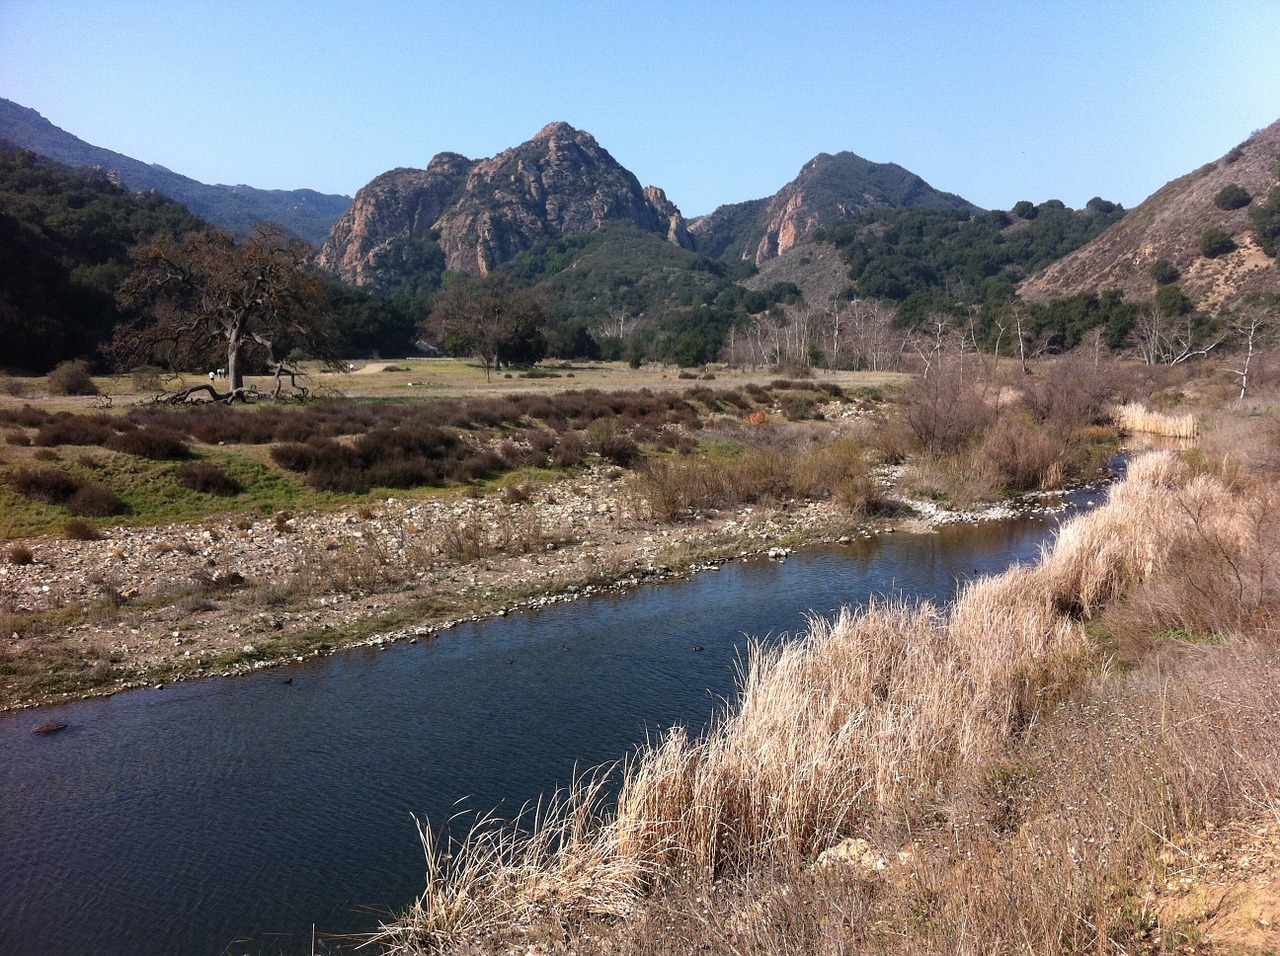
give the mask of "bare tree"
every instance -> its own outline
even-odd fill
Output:
[[[1179,315],[1170,315],[1152,303],[1140,311],[1130,335],[1136,353],[1146,365],[1164,364],[1172,367],[1194,358],[1206,356],[1224,342],[1230,333],[1226,330],[1216,333],[1210,333],[1194,311]]]
[[[1238,307],[1231,318],[1228,334],[1242,342],[1242,349],[1233,368],[1227,366],[1226,370],[1238,377],[1240,384],[1239,400],[1245,400],[1249,386],[1251,370],[1260,352],[1273,344],[1276,334],[1276,320],[1271,308],[1259,300],[1255,299]]]
[[[225,361],[228,390],[220,393],[213,381],[183,390],[176,398],[183,399],[198,391],[207,391],[214,400],[229,401],[245,397],[243,379],[246,356],[255,356],[275,367],[278,396],[286,373],[295,387],[294,373],[279,353],[293,346],[305,345],[310,352],[332,363],[338,361],[339,341],[332,322],[329,286],[306,268],[311,248],[302,240],[287,236],[281,227],[267,223],[241,242],[225,231],[212,228],[190,234],[180,242],[163,236],[131,250],[135,268],[120,289],[120,303],[138,313],[138,319],[118,328],[107,350],[118,366],[131,367],[158,360],[177,370]]]
[[[430,314],[422,324],[422,330],[448,351],[471,353],[482,363],[488,380],[492,370],[513,362],[536,362],[544,356],[546,346],[542,333],[545,317],[540,301],[531,291],[517,288],[505,273],[491,273],[483,277],[464,280],[453,285],[440,296]]]

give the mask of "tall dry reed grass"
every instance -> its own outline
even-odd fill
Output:
[[[1176,415],[1149,410],[1140,403],[1133,402],[1115,407],[1112,411],[1112,417],[1117,426],[1128,434],[1145,434],[1178,439],[1195,439],[1198,434],[1198,426],[1194,415],[1189,413]]]
[[[831,499],[852,513],[873,514],[886,508],[887,495],[872,473],[864,446],[848,439],[796,449],[766,445],[749,446],[738,455],[727,458],[664,457],[647,460],[629,480],[632,497],[649,515],[671,522],[689,516],[692,512],[762,502],[777,502],[788,498]]]
[[[797,892],[790,902],[808,907],[810,924],[837,916],[833,930],[795,951],[843,952],[854,937],[888,953],[1118,952],[1148,925],[1125,888],[1161,841],[1250,793],[1278,792],[1274,745],[1257,720],[1280,695],[1275,666],[1248,669],[1270,653],[1238,638],[1236,657],[1190,667],[1176,684],[1165,674],[1140,672],[1119,682],[1097,667],[1083,621],[1178,567],[1179,554],[1219,547],[1225,557],[1250,546],[1229,487],[1162,452],[1136,460],[1105,506],[1068,524],[1042,562],[968,585],[951,608],[884,603],[813,622],[807,637],[781,646],[753,645],[743,671],[739,699],[700,737],[675,727],[641,749],[624,767],[616,807],[605,808],[603,775],[582,781],[524,828],[490,822],[447,850],[426,839],[430,877],[422,898],[375,939],[388,953],[429,953],[549,922],[562,934],[592,918],[617,919],[695,886],[701,902],[773,873],[770,894]],[[854,835],[908,848],[894,874],[852,903],[839,878],[816,878],[811,864],[826,848]],[[737,920],[702,920],[694,949],[788,952],[794,939]],[[610,937],[619,952],[690,952],[672,938],[642,942],[629,930]],[[1231,687],[1233,672],[1257,700],[1243,703]],[[737,905],[739,916],[774,905],[766,899]]]

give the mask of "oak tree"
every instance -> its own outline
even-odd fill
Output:
[[[512,363],[530,364],[539,361],[546,354],[546,343],[542,331],[546,323],[544,310],[537,296],[529,290],[517,288],[510,278],[502,273],[491,273],[483,277],[463,279],[442,292],[422,326],[424,333],[451,354],[472,354],[481,362],[488,378],[491,370]]]
[[[336,363],[340,341],[332,324],[330,285],[308,269],[310,246],[273,224],[264,224],[242,241],[216,227],[190,233],[182,240],[160,237],[130,250],[134,268],[120,288],[120,304],[138,313],[135,320],[118,328],[107,350],[118,366],[129,367],[157,361],[179,370],[225,363],[227,392],[219,392],[212,383],[185,390],[183,398],[198,390],[208,391],[213,400],[228,401],[245,398],[243,378],[248,361],[257,360],[275,368],[278,394],[281,375],[294,376],[282,357],[299,345],[313,356]]]

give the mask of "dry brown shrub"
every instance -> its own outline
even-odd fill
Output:
[[[46,382],[50,393],[55,395],[86,396],[99,394],[99,389],[90,376],[89,362],[80,359],[61,362],[46,375]]]
[[[64,527],[64,536],[70,540],[90,541],[98,540],[101,536],[96,527],[90,522],[78,518],[74,518],[67,521]]]
[[[6,557],[9,563],[15,565],[28,565],[33,563],[35,559],[34,553],[31,548],[24,543],[20,542],[11,542],[5,549]]]
[[[1051,434],[1048,428],[1030,417],[1011,413],[1003,415],[985,432],[972,460],[984,463],[994,473],[993,478],[1000,487],[1015,491],[1038,490],[1060,486],[1065,476],[1065,450],[1062,440]]]

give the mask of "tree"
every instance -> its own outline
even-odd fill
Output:
[[[441,294],[421,327],[424,333],[453,354],[472,354],[481,362],[489,379],[491,370],[513,362],[535,363],[545,355],[546,345],[542,330],[546,323],[544,310],[538,297],[528,289],[518,289],[505,273],[491,273],[485,277],[464,279],[453,284]]]
[[[1220,209],[1228,211],[1238,209],[1248,205],[1251,201],[1252,197],[1249,192],[1237,183],[1229,183],[1216,193],[1213,200],[1215,206]]]
[[[1177,282],[1180,277],[1180,272],[1169,259],[1161,258],[1154,261],[1148,270],[1152,278],[1158,285],[1167,285]]]
[[[1276,305],[1280,303],[1275,296],[1264,298],[1253,295],[1240,304],[1229,317],[1229,332],[1241,341],[1241,352],[1237,357],[1235,367],[1229,367],[1225,370],[1238,377],[1240,384],[1239,400],[1244,401],[1249,386],[1251,369],[1258,354],[1274,345],[1277,330],[1274,315]]]
[[[228,390],[222,394],[210,383],[184,390],[176,397],[183,399],[202,389],[216,400],[228,402],[245,397],[243,379],[247,360],[258,359],[274,366],[277,376],[294,374],[281,357],[300,345],[310,354],[336,364],[338,339],[333,330],[329,286],[306,267],[311,248],[303,240],[289,237],[278,225],[265,224],[239,242],[230,233],[212,227],[188,234],[183,240],[161,237],[130,250],[135,269],[121,286],[121,304],[140,313],[136,320],[118,328],[107,350],[118,366],[130,367],[158,360],[175,369],[190,369],[219,363],[224,353]]]
[[[1207,258],[1215,258],[1235,250],[1237,246],[1230,235],[1220,228],[1212,227],[1201,232],[1198,244],[1199,251]]]

